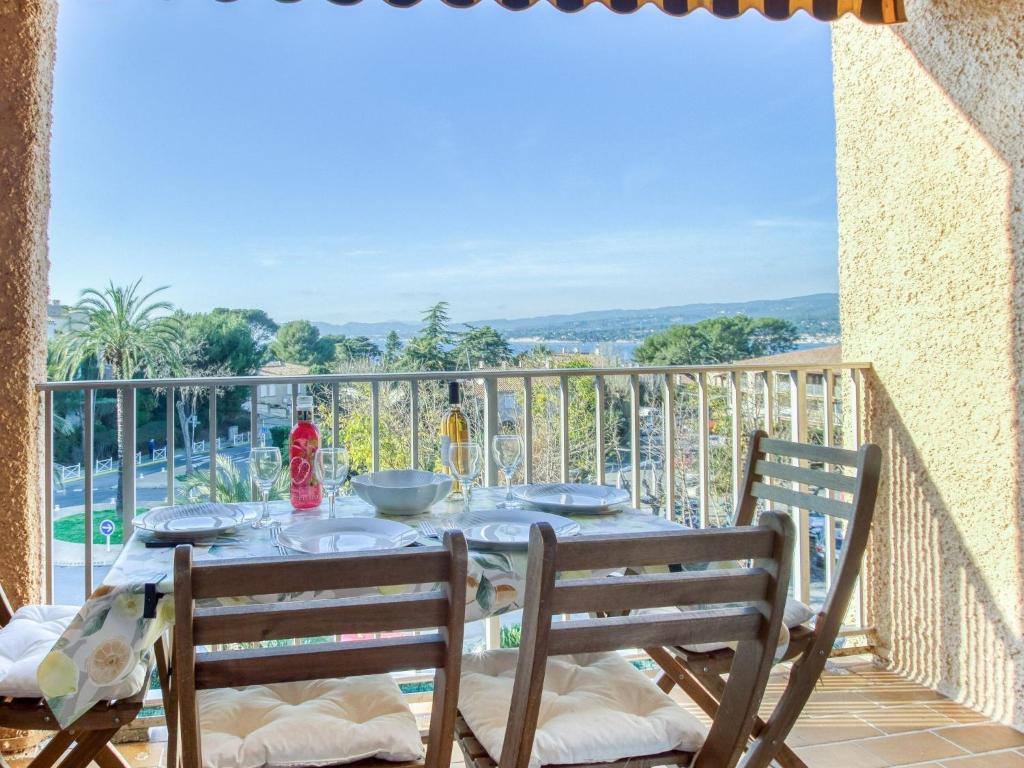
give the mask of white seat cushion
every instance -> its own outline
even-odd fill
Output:
[[[50,606],[28,605],[17,610],[8,624],[0,629],[0,696],[38,698],[42,696],[37,679],[37,670],[40,663],[54,645],[78,611],[78,607],[55,605]]]
[[[28,605],[17,610],[9,623],[0,630],[0,696],[38,698],[44,695],[39,685],[37,673],[39,666],[79,611],[79,607],[56,605]],[[104,699],[114,700],[130,696],[139,691],[147,679],[149,668],[147,662],[141,659],[130,670],[126,669],[107,686],[100,691]]]
[[[776,657],[778,659],[782,658],[789,643],[789,630],[801,626],[810,620],[815,614],[811,608],[802,602],[789,597],[786,602]],[[708,643],[684,646],[685,650],[697,653],[708,653],[725,648],[735,648],[736,643],[713,643]]]
[[[530,763],[531,768],[543,765],[604,762],[676,749],[696,752],[706,739],[706,727],[655,686],[651,680],[616,653],[602,653],[548,658],[541,705]],[[495,761],[499,760],[509,713],[518,654],[516,648],[464,656],[459,709],[477,739]]]
[[[249,768],[329,765],[347,763],[371,757],[396,761],[419,760],[424,754],[416,719],[393,679],[388,674],[340,679],[331,679],[201,691],[197,697],[204,768]]]

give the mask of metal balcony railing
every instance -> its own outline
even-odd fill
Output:
[[[788,439],[854,447],[860,444],[861,381],[866,364],[770,367],[737,364],[716,366],[472,370],[451,372],[346,374],[314,376],[51,382],[39,385],[45,419],[44,525],[46,558],[44,592],[48,601],[90,594],[112,558],[102,544],[93,545],[97,496],[116,501],[109,475],[102,491],[96,488],[100,465],[94,458],[97,394],[115,394],[122,407],[123,435],[119,453],[120,522],[126,538],[137,509],[139,398],[144,392],[147,404],[165,400],[163,444],[151,454],[163,458],[160,476],[146,485],[147,504],[180,501],[179,476],[186,470],[177,400],[185,393],[205,392],[202,418],[190,417],[193,430],[199,423],[204,439],[191,432],[194,472],[210,473],[209,498],[217,499],[218,454],[239,460],[249,443],[258,444],[276,411],[261,405],[261,385],[286,385],[291,391],[279,427],[294,421],[296,396],[301,392],[314,394],[325,444],[340,444],[358,419],[368,426],[365,467],[353,454],[355,468],[371,471],[390,466],[434,468],[436,459],[436,422],[445,403],[443,381],[464,381],[464,409],[485,453],[484,483],[497,484],[499,470],[491,458],[491,437],[503,431],[518,431],[526,447],[522,476],[524,482],[583,480],[629,487],[634,506],[699,527],[729,524],[740,485],[747,435],[757,427]],[[794,596],[812,604],[827,591],[845,523],[797,511],[798,545]],[[59,455],[53,428],[55,407],[80,409],[81,457],[72,462]],[[55,522],[70,514],[83,514],[84,544],[79,563],[69,563],[67,542],[55,545]],[[850,635],[865,631],[860,601],[850,616]],[[230,436],[221,421],[220,403],[232,402],[234,410],[224,418],[236,422]],[[247,421],[248,433],[237,433],[238,421]],[[486,634],[493,645],[497,637],[496,624]],[[93,551],[105,553],[99,563]]]

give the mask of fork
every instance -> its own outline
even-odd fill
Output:
[[[271,544],[276,548],[279,554],[284,555],[288,554],[285,547],[279,542],[279,526],[275,525],[269,528]]]
[[[431,522],[425,521],[421,521],[418,526],[421,534],[427,538],[442,539],[444,531],[455,530],[459,527],[449,518],[439,520],[437,525]]]

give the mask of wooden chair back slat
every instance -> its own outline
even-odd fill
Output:
[[[718,529],[687,531],[687,545],[682,548],[676,545],[675,533],[610,535],[576,537],[559,542],[557,571],[571,571],[628,567],[643,567],[670,564],[683,565],[695,563],[770,557],[772,538],[751,530],[746,530],[738,537],[735,532]]]
[[[460,677],[468,561],[464,536],[458,531],[447,531],[441,547],[367,554],[310,556],[193,563],[191,547],[180,546],[175,553],[175,683],[179,712],[183,768],[198,768],[203,764],[196,700],[198,690],[388,673],[403,670],[434,669],[434,701],[425,762],[426,768],[440,768],[450,763]],[[430,590],[406,594],[197,608],[196,600],[203,599],[427,584]],[[202,651],[196,646],[431,628],[437,631],[425,634],[356,641]]]
[[[201,653],[195,665],[195,685],[197,690],[380,674],[403,670],[434,669],[444,665],[445,642],[436,634],[418,636],[249,650]]]
[[[616,612],[660,607],[665,605],[688,606],[709,603],[737,602],[761,599],[767,594],[772,574],[760,569],[717,569],[710,571],[645,575],[641,578],[627,576],[612,585],[607,577],[572,580],[563,584],[556,583],[553,594],[553,612],[564,614],[598,612]]]
[[[760,440],[760,450],[767,454],[786,457],[790,458],[850,467],[856,467],[859,459],[858,451],[812,444],[788,441],[768,438],[766,434],[762,432],[765,436]]]
[[[790,463],[782,463],[765,460],[757,460],[755,467],[755,472],[763,478],[771,477],[809,486],[823,487],[833,490],[851,494],[855,493],[857,486],[856,479],[846,474],[796,466]]]
[[[683,645],[757,639],[765,619],[763,611],[755,607],[741,607],[732,609],[687,612],[673,615],[611,617],[597,620],[580,620],[556,623],[551,626],[548,650],[550,656],[611,651],[626,648],[643,648],[652,646]]]
[[[777,502],[793,508],[803,509],[848,520],[852,518],[853,512],[852,504],[823,496],[794,490],[761,482],[754,482],[751,491],[756,498]]]
[[[344,627],[347,634],[412,630],[445,625],[449,616],[449,602],[445,591],[431,591],[424,593],[404,594],[384,597],[378,596],[293,603],[287,602],[248,606],[230,606],[196,609],[194,617],[194,636],[196,645],[209,645],[233,642],[249,642],[322,636],[335,634],[338,627]]]
[[[694,759],[698,768],[733,768],[748,737],[770,672],[781,626],[792,561],[793,525],[787,515],[765,514],[759,526],[742,530],[665,532],[618,537],[576,537],[558,542],[550,525],[538,524],[531,529],[522,635],[508,723],[499,768],[528,768],[539,711],[548,656],[650,646],[737,641],[744,661],[729,682],[729,722],[713,724],[707,743]],[[555,574],[618,567],[712,563],[723,559],[753,561],[748,573],[703,571],[675,572],[608,578],[603,585],[592,577],[555,583]],[[635,601],[630,607],[676,607],[678,598],[691,605],[702,585],[701,610],[566,620],[553,625],[552,617],[566,608],[582,611],[605,612],[620,610],[628,599]]]
[[[193,577],[193,597],[197,599],[307,592],[334,589],[341,585],[351,588],[361,588],[442,582],[448,578],[449,554],[440,548],[425,550],[396,550],[389,553],[334,555],[303,555],[254,559],[213,561],[196,568]]]

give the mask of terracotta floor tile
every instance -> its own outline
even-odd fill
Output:
[[[857,712],[860,718],[887,734],[893,734],[939,728],[956,725],[956,721],[922,704],[910,704],[908,705],[880,707],[874,710]]]
[[[956,745],[930,732],[924,731],[887,736],[882,738],[866,740],[859,743],[868,751],[883,758],[892,766],[905,765],[965,755],[968,754]]]
[[[889,765],[883,758],[866,750],[856,742],[849,743],[812,746],[795,750],[799,757],[806,762],[809,768],[885,768]]]
[[[945,768],[1024,768],[1024,755],[1014,751],[998,752],[945,761],[940,764]]]
[[[1019,747],[1024,746],[1024,734],[1008,726],[988,723],[984,724],[962,725],[941,729],[936,732],[943,737],[957,744],[970,752],[978,753]]]
[[[845,721],[823,720],[813,720],[799,721],[790,734],[786,741],[794,749],[799,747],[830,743],[851,741],[873,737],[882,736],[883,732],[864,722],[853,718],[846,718]]]

